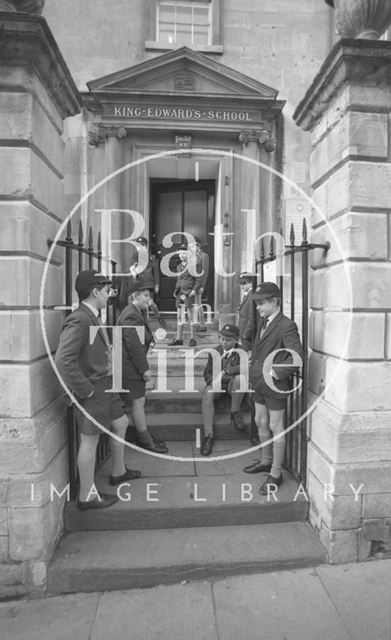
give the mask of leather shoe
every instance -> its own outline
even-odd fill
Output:
[[[265,482],[260,486],[259,493],[262,495],[267,495],[275,490],[275,487],[279,487],[281,484],[283,480],[283,478],[282,473],[279,478],[276,478],[270,475],[266,478]],[[271,487],[270,489],[268,488]]]
[[[203,440],[201,446],[201,455],[205,456],[209,456],[212,452],[214,440],[213,436],[209,433]]]
[[[152,439],[152,444],[139,442],[136,444],[141,448],[154,452],[163,454],[168,453],[169,449],[164,441],[156,440],[153,436]]]
[[[249,465],[244,468],[243,471],[249,474],[264,473],[269,473],[271,469],[271,464],[263,464],[259,461],[256,461],[256,462]]]
[[[168,344],[168,346],[182,346],[183,344],[183,340],[178,339],[174,338]]]
[[[231,412],[230,416],[231,422],[231,426],[232,426],[239,431],[243,431],[242,432],[246,430],[246,425],[240,412]]]
[[[78,500],[77,505],[78,509],[82,511],[86,511],[92,509],[103,509],[111,506],[118,502],[119,498],[115,495],[101,493],[100,496],[100,500],[95,496],[92,500],[86,501],[82,501]]]
[[[126,468],[126,470],[122,475],[118,476],[114,476],[110,475],[109,480],[110,485],[114,486],[120,484],[129,480],[133,480],[137,479],[141,477],[141,472],[137,470],[133,470],[128,468]]]

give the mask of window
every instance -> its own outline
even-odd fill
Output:
[[[162,44],[169,44],[199,46],[207,46],[212,44],[211,39],[211,3],[207,0],[201,1],[187,0],[159,0],[157,7],[157,30],[156,41]]]
[[[220,21],[221,11],[220,6],[221,0],[147,0],[145,4],[147,12],[148,36],[145,44],[147,49],[162,50],[175,49],[185,45],[196,50],[220,54],[224,52],[220,40]]]

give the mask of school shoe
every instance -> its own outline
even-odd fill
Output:
[[[243,431],[242,432],[246,430],[246,425],[240,412],[231,412],[230,417],[231,421],[231,425],[239,431]]]
[[[137,446],[146,450],[148,450],[154,452],[163,454],[168,453],[169,450],[165,442],[161,440],[156,439],[155,437],[151,435],[152,442],[150,443],[145,442],[137,441]]]
[[[251,464],[247,466],[243,469],[243,471],[249,474],[264,473],[270,473],[271,469],[271,464],[263,464],[259,461],[256,462]]]
[[[168,344],[168,346],[182,346],[183,344],[183,340],[178,339],[174,338]]]
[[[191,347],[195,347],[196,345],[197,344],[195,339],[194,338],[190,338],[188,346]]]
[[[122,475],[118,476],[114,476],[110,475],[109,480],[110,485],[114,486],[120,484],[129,480],[133,480],[137,479],[141,477],[141,472],[137,470],[126,468],[126,470]]]
[[[78,509],[82,511],[86,511],[92,509],[102,509],[107,508],[113,505],[118,502],[119,498],[115,495],[101,493],[100,496],[101,499],[95,496],[92,500],[88,501],[82,501],[78,500],[77,505]]]
[[[266,478],[265,482],[260,486],[259,493],[262,495],[267,495],[272,492],[275,491],[275,486],[279,487],[281,484],[283,480],[283,478],[282,473],[279,478],[276,478],[270,475]],[[267,487],[271,487],[270,489]]]
[[[214,440],[213,436],[209,433],[203,440],[201,446],[201,455],[205,456],[209,456],[212,452]]]

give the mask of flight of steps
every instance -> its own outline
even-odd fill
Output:
[[[195,361],[195,393],[184,393],[184,347],[167,347],[172,332],[149,355],[151,370],[156,371],[159,350],[167,349],[167,386],[173,393],[149,391],[147,395],[147,422],[152,433],[168,442],[169,457],[154,456],[129,448],[125,451],[129,467],[142,469],[142,478],[131,483],[121,494],[124,499],[109,509],[80,512],[72,502],[65,509],[65,535],[56,551],[48,575],[48,593],[123,589],[145,587],[203,578],[316,565],[325,561],[325,552],[307,522],[308,502],[297,492],[298,484],[288,472],[284,472],[285,479],[278,492],[278,499],[259,496],[258,489],[265,476],[244,474],[243,467],[257,459],[257,451],[245,452],[250,446],[248,436],[233,429],[229,422],[229,405],[225,399],[216,406],[216,440],[212,454],[220,459],[214,461],[202,457],[197,446],[197,430],[202,428],[201,391],[204,385],[202,374],[208,354],[201,354]],[[207,334],[198,334],[196,351],[218,343],[217,328],[208,328]],[[115,491],[108,483],[110,460],[99,469],[97,484],[99,490],[108,493]],[[246,407],[245,418],[248,423],[251,415]],[[133,440],[132,428],[128,432],[128,440]]]

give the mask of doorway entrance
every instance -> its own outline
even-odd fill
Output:
[[[186,181],[182,180],[165,180],[151,179],[151,225],[152,235],[151,248],[161,261],[163,256],[176,250],[184,242],[185,238],[181,233],[188,232],[201,241],[202,250],[208,253],[210,259],[209,276],[204,292],[203,297],[213,308],[214,298],[214,238],[213,234],[215,221],[215,180]],[[160,302],[159,306],[162,311],[175,311],[175,302],[173,296],[176,278],[167,276],[160,272]],[[163,247],[163,240],[166,234],[177,233],[172,238],[173,246],[169,248]],[[177,264],[174,257],[169,265],[173,272]]]

